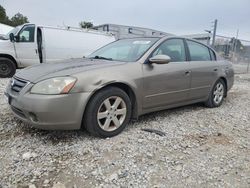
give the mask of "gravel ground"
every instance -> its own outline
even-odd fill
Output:
[[[39,187],[114,187],[250,187],[250,83],[250,74],[236,75],[235,85],[221,107],[213,109],[206,108],[200,104],[193,105],[149,114],[141,117],[138,121],[130,123],[123,133],[113,138],[106,139],[94,138],[84,131],[43,131],[32,128],[14,118],[9,109],[3,93],[9,79],[0,79],[0,183],[0,187],[28,187],[32,188]],[[165,132],[166,136],[161,136],[140,130],[143,128],[153,128]]]

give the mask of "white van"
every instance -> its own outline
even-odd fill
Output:
[[[41,63],[47,63],[54,62],[60,60],[72,58],[81,58],[88,55],[97,49],[111,42],[115,41],[115,37],[113,35],[93,30],[89,30],[74,28],[64,28],[56,27],[40,26],[33,24],[25,24],[15,28],[4,38],[0,39],[0,77],[10,77],[15,74],[16,68],[20,68]]]

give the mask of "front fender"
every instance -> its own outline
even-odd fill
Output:
[[[142,108],[143,86],[143,81],[142,68],[140,63],[130,63],[122,66],[112,67],[111,67],[98,70],[93,70],[86,72],[79,73],[75,75],[72,76],[76,76],[78,80],[71,92],[90,92],[91,96],[90,97],[98,91],[107,86],[117,84],[123,84],[130,88],[132,90],[135,97],[138,109],[138,113],[140,113]]]

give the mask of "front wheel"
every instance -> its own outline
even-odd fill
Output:
[[[10,59],[2,57],[0,57],[0,78],[4,78],[11,77],[15,74],[16,70],[16,67],[14,62]]]
[[[126,93],[122,90],[118,88],[114,87],[109,87],[102,90],[95,94],[89,103],[87,107],[86,111],[84,115],[84,125],[88,132],[94,135],[102,137],[112,137],[120,133],[125,128],[129,121],[131,116],[131,103],[130,99]]]
[[[211,108],[218,107],[222,104],[224,97],[226,93],[226,87],[225,82],[221,79],[219,79],[214,85],[208,99],[205,103],[206,106]]]

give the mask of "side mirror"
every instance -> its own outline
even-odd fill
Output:
[[[159,64],[166,64],[170,62],[171,60],[171,58],[167,55],[157,55],[153,57],[148,60],[152,63]]]
[[[15,37],[13,33],[10,33],[9,36],[10,41],[13,42],[15,41]]]

